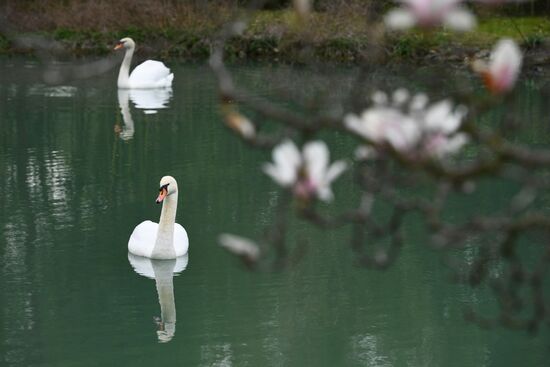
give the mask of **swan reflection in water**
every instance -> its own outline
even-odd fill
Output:
[[[181,256],[175,259],[169,260],[156,260],[138,256],[128,253],[128,259],[132,267],[138,274],[155,280],[161,312],[161,316],[157,323],[158,328],[157,333],[158,340],[162,343],[168,342],[175,336],[176,322],[176,313],[173,284],[173,276],[178,274],[187,268],[188,260],[188,255]]]
[[[133,138],[134,134],[134,122],[130,110],[129,101],[131,100],[135,107],[142,110],[146,114],[153,114],[157,113],[159,109],[163,109],[168,107],[172,94],[172,90],[171,86],[166,88],[158,89],[118,89],[118,93],[117,93],[119,106],[124,124],[121,128],[119,125],[115,125],[115,130],[123,140],[129,140]]]

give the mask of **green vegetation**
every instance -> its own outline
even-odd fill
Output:
[[[402,33],[390,33],[387,47],[389,53],[393,58],[409,60],[419,60],[429,55],[433,57],[435,55],[442,60],[455,61],[462,61],[472,56],[478,51],[484,49],[490,49],[497,40],[504,37],[514,39],[526,50],[532,50],[541,49],[545,55],[542,59],[538,56],[539,60],[550,60],[550,49],[544,50],[545,39],[550,41],[550,19],[543,17],[500,17],[496,17],[483,19],[474,31],[463,33],[450,32],[445,30],[440,30],[428,32],[419,30]]]
[[[550,18],[544,17],[495,17],[482,19],[480,23],[474,31],[461,34],[452,32],[439,31],[431,34],[435,44],[439,44],[447,42],[452,42],[459,43],[465,46],[483,46],[494,43],[497,39],[505,37],[514,39],[520,43],[525,43],[529,38],[541,40],[545,38],[550,38]]]
[[[7,53],[10,49],[10,43],[9,41],[4,35],[0,34],[0,54],[5,53]]]
[[[251,14],[248,27],[244,34],[231,40],[227,45],[227,54],[229,59],[265,59],[281,61],[300,61],[305,58],[339,62],[356,62],[372,53],[372,45],[383,45],[383,55],[392,59],[414,60],[434,55],[442,59],[460,59],[482,49],[490,48],[497,38],[512,37],[518,41],[527,49],[537,48],[550,38],[550,19],[545,17],[510,17],[497,14],[480,18],[480,24],[475,31],[462,34],[440,30],[431,32],[415,31],[382,35],[378,27],[367,27],[367,12],[359,6],[344,6],[313,13],[308,19],[302,19],[288,9],[259,11]],[[140,53],[161,57],[190,58],[207,58],[213,40],[222,25],[242,10],[223,3],[206,2],[202,5],[193,5],[186,2],[162,2],[153,6],[144,0],[124,0],[112,3],[101,1],[97,3],[91,0],[56,2],[48,0],[19,2],[7,0],[0,8],[0,12],[7,15],[8,22],[19,25],[14,34],[37,33],[59,41],[70,52],[76,55],[99,54],[109,53],[117,40],[125,36],[133,37],[138,44]],[[26,52],[4,35],[0,34],[0,53]]]

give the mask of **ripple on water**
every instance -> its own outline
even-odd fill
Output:
[[[57,86],[46,86],[42,84],[37,84],[30,87],[27,92],[29,96],[37,95],[42,96],[56,98],[68,98],[74,96],[78,90],[78,88],[74,86],[63,86],[65,85]]]
[[[51,214],[54,219],[54,223],[55,229],[62,229],[72,226],[72,221],[70,207],[71,198],[69,194],[69,186],[71,179],[72,171],[62,152],[58,151],[51,151],[45,159],[44,166],[46,170],[46,176],[45,183],[47,187],[48,197],[50,203],[52,207]]]
[[[26,223],[21,220],[22,214],[21,212],[13,212],[10,216],[13,220],[8,222],[3,226],[2,231],[5,243],[3,259],[3,275],[8,279],[18,278],[17,275],[24,274],[27,270],[24,261],[26,253],[26,244],[28,236]]]

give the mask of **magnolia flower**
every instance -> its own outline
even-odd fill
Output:
[[[360,117],[353,115],[347,115],[344,120],[346,127],[375,144],[380,144],[386,142],[390,144],[395,150],[402,151],[410,150],[415,147],[421,137],[419,128],[414,120],[395,107],[378,106],[373,108],[365,110]]]
[[[332,201],[333,195],[330,184],[346,169],[346,163],[343,161],[336,161],[329,166],[329,151],[325,143],[321,141],[310,142],[304,145],[302,153],[291,140],[286,140],[274,148],[272,155],[274,163],[266,163],[263,167],[263,171],[282,187],[291,188],[297,197],[305,199],[309,199],[314,196],[324,201]]]
[[[344,119],[344,123],[347,128],[361,136],[377,146],[387,144],[397,151],[403,153],[408,153],[413,156],[427,156],[440,159],[457,151],[469,140],[466,134],[457,132],[467,111],[465,107],[460,106],[453,109],[453,105],[448,99],[429,105],[427,96],[423,94],[417,94],[410,99],[407,111],[405,105],[409,98],[408,92],[401,91],[393,94],[391,102],[383,92],[376,92],[374,99],[379,102],[358,116],[349,113]],[[373,157],[372,152],[366,155],[360,152],[358,156]]]
[[[449,134],[454,133],[460,126],[463,118],[466,114],[467,110],[465,106],[458,106],[453,112],[453,106],[450,100],[444,100],[433,104],[428,108],[425,111],[421,121],[422,128],[425,132]]]
[[[521,67],[523,57],[521,51],[515,42],[510,39],[501,39],[495,46],[492,52],[488,63],[481,60],[476,60],[473,64],[473,69],[482,75],[486,86],[493,94],[501,94],[510,91],[514,86],[517,80]]]
[[[466,31],[472,29],[476,24],[476,20],[472,13],[461,5],[463,0],[400,0],[403,5],[399,8],[393,9],[387,13],[384,20],[386,25],[390,28],[396,30],[403,30],[408,29],[417,25],[421,27],[428,28],[442,25],[458,31]]]
[[[468,135],[464,133],[458,133],[451,136],[440,133],[430,135],[425,139],[422,150],[422,154],[438,159],[442,159],[459,151],[469,140]]]
[[[462,146],[468,142],[468,136],[464,133],[456,133],[462,122],[463,117],[467,114],[467,109],[463,106],[459,106],[453,112],[453,105],[448,99],[443,101],[433,104],[427,109],[422,119],[422,127],[424,131],[424,140],[422,146],[422,152],[426,155],[440,159],[446,156],[457,152]]]

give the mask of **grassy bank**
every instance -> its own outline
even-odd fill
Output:
[[[506,37],[514,39],[526,50],[532,50],[547,46],[550,53],[550,44],[546,45],[550,40],[550,19],[546,17],[494,17],[490,18],[482,18],[475,31],[463,33],[450,32],[443,30],[428,33],[415,31],[393,36],[393,53],[397,56],[419,56],[439,49],[443,50],[453,48],[467,50],[478,50],[491,47],[498,39]]]
[[[544,17],[514,18],[500,16],[481,19],[479,26],[474,32],[459,34],[441,30],[429,33],[416,31],[382,36],[367,27],[367,15],[361,8],[347,7],[334,12],[316,12],[307,20],[299,19],[294,12],[286,10],[256,12],[251,15],[248,28],[242,36],[232,39],[227,45],[227,54],[229,59],[275,60],[289,62],[299,62],[306,59],[340,62],[359,62],[369,55],[374,48],[382,51],[383,59],[412,61],[423,60],[427,57],[453,61],[459,61],[472,56],[480,50],[490,48],[499,37],[510,37],[516,39],[525,49],[541,51],[543,64],[545,51],[550,53],[550,19]],[[0,12],[6,16],[8,26],[3,27],[0,39],[0,53],[33,52],[28,46],[13,41],[20,36],[37,35],[58,41],[71,55],[101,55],[109,53],[117,39],[127,36],[134,38],[139,46],[139,52],[143,55],[165,58],[206,58],[209,54],[212,42],[222,25],[242,10],[230,6],[210,5],[193,6],[182,2],[165,2],[152,4],[145,1],[120,1],[112,3],[105,1],[88,1],[58,2],[46,0],[21,2],[7,1],[0,7]]]

